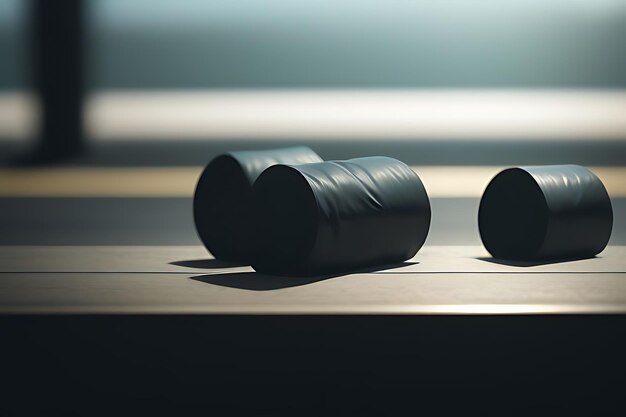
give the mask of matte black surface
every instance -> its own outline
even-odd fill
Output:
[[[204,244],[215,257],[223,260],[249,263],[254,252],[254,228],[252,202],[252,186],[257,177],[267,168],[277,163],[302,164],[321,161],[320,157],[308,147],[293,147],[273,150],[230,152],[215,158],[207,166],[200,177],[195,191],[193,215],[198,235]]]
[[[325,273],[337,273],[366,267],[401,262],[414,256],[426,240],[431,220],[430,202],[420,179],[410,167],[395,159],[384,157],[368,157],[342,161],[334,161],[296,166],[276,165],[261,174],[254,186],[254,199],[258,211],[259,243],[253,266],[260,273],[311,275]]]
[[[496,258],[526,261],[551,260],[591,257],[602,251],[607,245],[611,235],[613,220],[611,201],[603,184],[593,173],[584,167],[573,165],[515,167],[502,171],[492,179],[481,200],[479,211],[479,225],[481,238],[488,251]]]
[[[273,415],[280,410],[290,415],[308,412],[316,415],[377,414],[440,415],[452,410],[457,415],[484,415],[487,409],[495,414],[548,415],[624,415],[623,377],[626,372],[626,315],[420,316],[277,316],[169,315],[43,316],[1,315],[0,364],[5,385],[0,406],[3,415],[103,415],[189,414],[192,409],[201,415],[232,415],[235,411],[247,415]]]

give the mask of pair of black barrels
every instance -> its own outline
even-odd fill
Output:
[[[217,259],[250,264],[259,272],[281,275],[314,275],[338,273],[402,262],[413,257],[425,242],[430,227],[431,213],[429,199],[421,180],[411,168],[397,160],[385,157],[368,157],[342,161],[324,161],[308,147],[297,147],[275,150],[231,152],[215,158],[202,173],[194,197],[194,217],[199,237]],[[586,168],[572,165],[514,168],[501,172],[490,183],[482,198],[479,213],[479,228],[484,245],[494,257],[515,260],[537,260],[588,257],[601,252],[608,242],[612,226],[612,210],[609,197],[601,181]]]
[[[312,275],[341,272],[404,261],[414,256],[425,241],[429,230],[431,213],[429,200],[423,185],[414,171],[400,161],[384,157],[374,157],[325,162],[309,148],[298,147],[277,150],[233,152],[217,157],[207,166],[197,185],[194,201],[194,216],[199,236],[212,254],[219,259],[252,264],[255,270],[269,274]]]

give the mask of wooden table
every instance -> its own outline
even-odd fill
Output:
[[[611,246],[596,258],[569,262],[523,266],[497,263],[479,246],[426,246],[409,262],[383,269],[340,276],[311,278],[273,277],[255,273],[249,266],[230,266],[212,259],[200,246],[7,246],[0,248],[0,355],[4,378],[11,384],[2,406],[14,414],[97,411],[108,413],[184,412],[189,410],[229,414],[233,411],[251,415],[281,411],[347,414],[376,410],[381,415],[402,410],[467,412],[486,405],[498,412],[533,411],[547,407],[555,412],[585,411],[611,414],[621,406],[621,384],[626,371],[626,246]]]

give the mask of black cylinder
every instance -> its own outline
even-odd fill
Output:
[[[280,149],[257,151],[242,151],[226,153],[213,159],[204,170],[196,186],[193,204],[194,219],[197,232],[204,245],[218,259],[235,262],[250,263],[254,248],[254,231],[252,199],[252,186],[257,177],[267,168],[278,163],[303,164],[323,161],[320,157],[308,147],[292,147]]]
[[[613,216],[610,198],[601,180],[585,167],[574,165],[553,165],[509,168],[499,173],[491,180],[482,197],[479,210],[479,229],[483,244],[494,258],[523,261],[559,260],[591,257],[599,253],[606,247],[612,230]]]
[[[261,174],[254,185],[254,193],[259,231],[258,255],[253,262],[254,269],[260,272],[279,275],[316,275],[346,272],[381,265],[401,262],[414,256],[424,243],[430,226],[431,213],[429,200],[421,180],[411,168],[397,160],[385,157],[370,157],[341,161],[334,161],[297,166],[275,165]]]

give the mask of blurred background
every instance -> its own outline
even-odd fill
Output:
[[[191,213],[191,196],[200,170],[215,156],[227,150],[271,148],[299,144],[309,145],[327,160],[383,154],[403,160],[420,174],[433,201],[433,226],[427,244],[480,244],[476,226],[477,203],[487,181],[503,166],[572,163],[590,166],[605,182],[613,201],[616,220],[611,244],[626,244],[626,90],[626,3],[620,0],[402,1],[363,0],[338,2],[332,1],[243,0],[227,2],[144,0],[72,0],[48,1],[0,0],[0,245],[124,245],[197,244]]]

